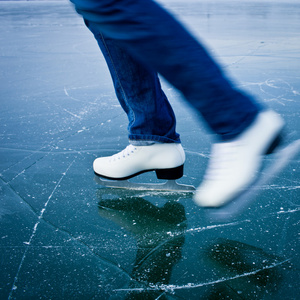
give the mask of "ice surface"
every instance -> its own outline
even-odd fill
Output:
[[[1,250],[0,299],[297,299],[299,295],[299,192],[300,184],[299,156],[270,184],[262,186],[262,192],[248,208],[233,219],[225,222],[210,219],[204,211],[193,204],[190,194],[161,192],[127,191],[102,187],[93,181],[92,162],[96,156],[111,154],[127,146],[126,118],[115,97],[106,65],[94,39],[68,2],[0,2],[0,7],[0,141],[0,244]],[[202,1],[166,0],[162,3],[174,12],[210,50],[239,85],[282,114],[287,123],[286,141],[299,140],[300,62],[300,21],[300,3],[296,1]],[[172,87],[163,81],[163,86],[176,112],[179,130],[187,156],[185,175],[179,182],[198,186],[208,159],[210,143],[205,127]],[[134,180],[141,182],[155,182],[154,174],[145,174]],[[274,156],[270,156],[265,163],[272,164]]]

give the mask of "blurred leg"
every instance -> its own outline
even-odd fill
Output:
[[[235,89],[199,42],[194,38],[167,12],[154,2],[150,0],[71,0],[75,5],[77,11],[87,20],[93,23],[97,30],[108,38],[112,39],[128,52],[133,57],[164,76],[169,82],[182,92],[187,100],[203,117],[214,133],[217,133],[221,140],[231,139],[237,136],[251,124],[261,109],[259,105],[247,96]]]

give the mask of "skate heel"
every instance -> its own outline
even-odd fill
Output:
[[[183,165],[177,167],[168,169],[157,169],[155,170],[157,178],[160,179],[171,180],[175,180],[181,178],[183,175]]]
[[[265,153],[267,155],[271,154],[282,142],[283,138],[281,132],[273,141]]]

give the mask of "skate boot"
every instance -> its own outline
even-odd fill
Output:
[[[260,171],[263,156],[272,152],[279,142],[281,132],[284,125],[284,122],[279,115],[272,111],[262,111],[257,117],[247,130],[234,140],[227,142],[215,143],[212,147],[211,155],[203,181],[197,190],[194,196],[195,203],[203,207],[219,207],[233,200],[246,190],[254,182]]]
[[[93,167],[95,174],[101,177],[114,180],[123,180],[128,179],[145,172],[151,171],[155,171],[158,179],[162,179],[173,180],[181,178],[183,175],[183,167],[185,160],[185,154],[181,144],[175,143],[160,143],[147,146],[134,146],[130,144],[123,151],[111,156],[98,158],[93,162]]]

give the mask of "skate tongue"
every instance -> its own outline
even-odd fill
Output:
[[[125,180],[119,181],[105,180],[97,176],[94,177],[95,181],[99,184],[106,187],[115,188],[125,189],[138,190],[162,191],[179,192],[191,192],[195,191],[195,187],[191,185],[178,184],[175,180],[169,180],[163,183],[159,184],[136,183]]]

